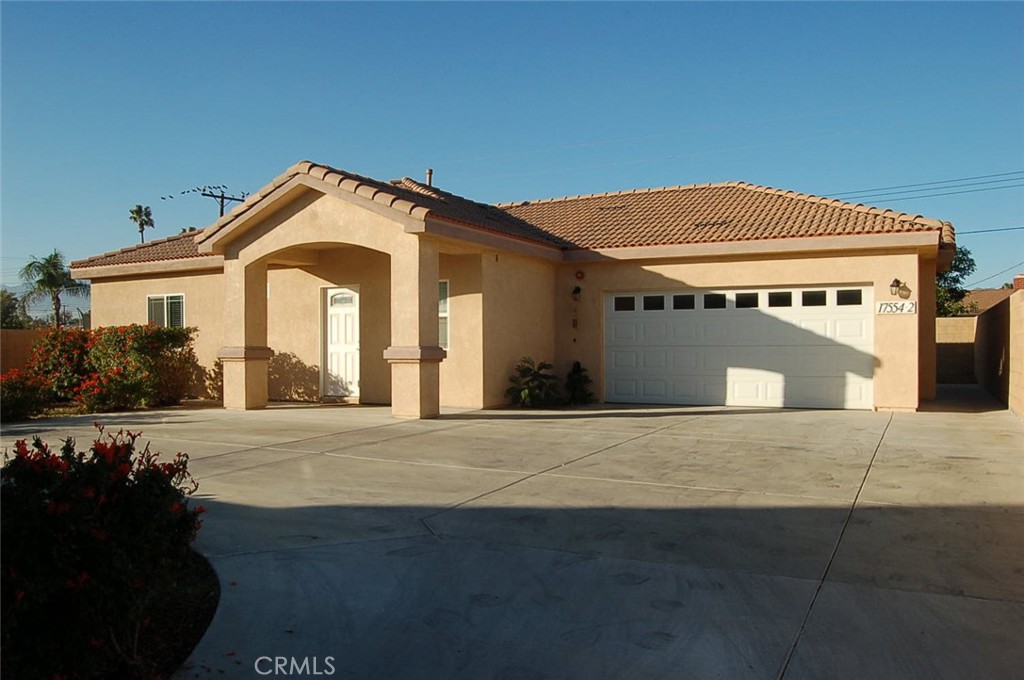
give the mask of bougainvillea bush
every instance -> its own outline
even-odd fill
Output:
[[[137,325],[99,328],[93,332],[89,342],[88,366],[91,370],[74,391],[76,400],[89,412],[99,412],[176,404],[184,397],[192,379],[193,367],[197,365],[193,347],[195,329]]]
[[[46,380],[27,371],[13,369],[0,375],[0,421],[7,422],[17,420],[23,420],[38,413],[45,406],[49,399],[50,389]]]
[[[34,345],[27,371],[45,380],[52,392],[52,398],[59,401],[71,401],[75,396],[75,389],[91,371],[88,364],[89,348],[92,332],[76,327],[51,328]]]
[[[90,331],[74,328],[51,329],[35,346],[28,367],[17,376],[12,376],[9,390],[7,381],[0,396],[4,413],[10,412],[20,419],[32,415],[48,402],[75,402],[86,412],[105,412],[177,404],[186,396],[191,385],[203,376],[195,355],[193,341],[196,328],[175,328],[136,324],[127,326],[103,327]],[[24,408],[31,387],[40,389],[39,401],[34,410]]]
[[[154,669],[146,667],[144,644],[160,631],[151,631],[154,603],[192,553],[189,548],[201,524],[202,507],[189,508],[188,498],[198,486],[189,473],[187,454],[164,463],[147,447],[136,451],[136,434],[121,432],[104,436],[103,428],[88,453],[76,451],[74,439],[67,439],[57,452],[37,438],[30,444],[19,440],[12,455],[5,452],[0,478],[0,492],[3,550],[0,560],[2,587],[2,643],[4,678],[153,678]]]

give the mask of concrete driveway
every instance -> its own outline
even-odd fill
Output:
[[[223,592],[218,615],[179,678],[253,678],[303,674],[353,678],[1013,678],[1024,669],[1024,424],[972,390],[930,412],[903,414],[722,408],[596,408],[551,412],[450,412],[433,421],[398,421],[384,407],[275,407],[258,413],[187,409],[106,417],[109,426],[142,430],[156,451],[188,451],[208,515],[198,543],[220,574]],[[89,418],[46,424],[57,435],[90,439]],[[4,427],[3,445],[34,431],[37,425]]]

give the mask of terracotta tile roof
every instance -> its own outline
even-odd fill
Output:
[[[429,217],[564,249],[592,249],[778,239],[802,237],[940,231],[942,247],[953,247],[956,241],[952,224],[929,218],[739,182],[679,186],[491,205],[473,201],[408,178],[385,182],[303,160],[284,172],[206,229],[131,247],[71,263],[76,268],[163,261],[201,257],[197,245],[249,211],[290,179],[303,174],[423,220]]]
[[[1012,295],[1015,291],[1012,289],[975,289],[968,291],[963,301],[966,305],[977,304],[977,312],[974,314],[979,314],[989,309]]]
[[[309,161],[301,161],[287,170],[209,227],[200,242],[208,238],[250,210],[269,194],[296,176],[304,174],[410,215],[422,218],[429,217],[453,222],[557,247],[568,245],[560,239],[513,215],[489,205],[476,202],[406,178],[385,182]]]
[[[941,243],[951,246],[956,242],[951,223],[899,212],[739,182],[638,190],[514,203],[498,204],[499,208],[570,242],[578,249],[595,249],[826,236],[931,231],[941,232]]]
[[[202,256],[198,251],[196,239],[204,230],[198,230],[124,248],[84,259],[75,261],[70,264],[70,268],[79,268],[153,262],[192,258]]]

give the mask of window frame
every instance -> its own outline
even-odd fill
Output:
[[[451,292],[450,279],[440,279],[438,282],[438,346],[445,350],[446,352],[450,351],[451,325]],[[445,319],[444,332],[443,338],[441,331],[441,320]],[[442,300],[445,305],[442,312]],[[444,294],[442,297],[442,285],[444,289]]]
[[[147,295],[147,323],[153,323],[163,327],[187,327],[185,308],[185,297],[184,293],[167,293],[159,294]],[[171,298],[176,298],[180,301],[181,309],[181,325],[170,325],[169,302]],[[151,313],[153,300],[162,299],[164,323],[158,323],[151,319]]]

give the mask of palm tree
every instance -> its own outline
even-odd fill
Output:
[[[73,297],[84,297],[89,295],[89,284],[74,280],[71,276],[63,255],[55,249],[50,255],[40,258],[34,257],[20,270],[20,278],[29,286],[22,298],[26,305],[40,299],[49,298],[54,312],[54,326],[61,327],[61,294],[65,293]]]
[[[151,228],[155,226],[150,207],[137,204],[130,210],[130,220],[138,226],[141,242],[144,243],[144,229],[148,227]]]

